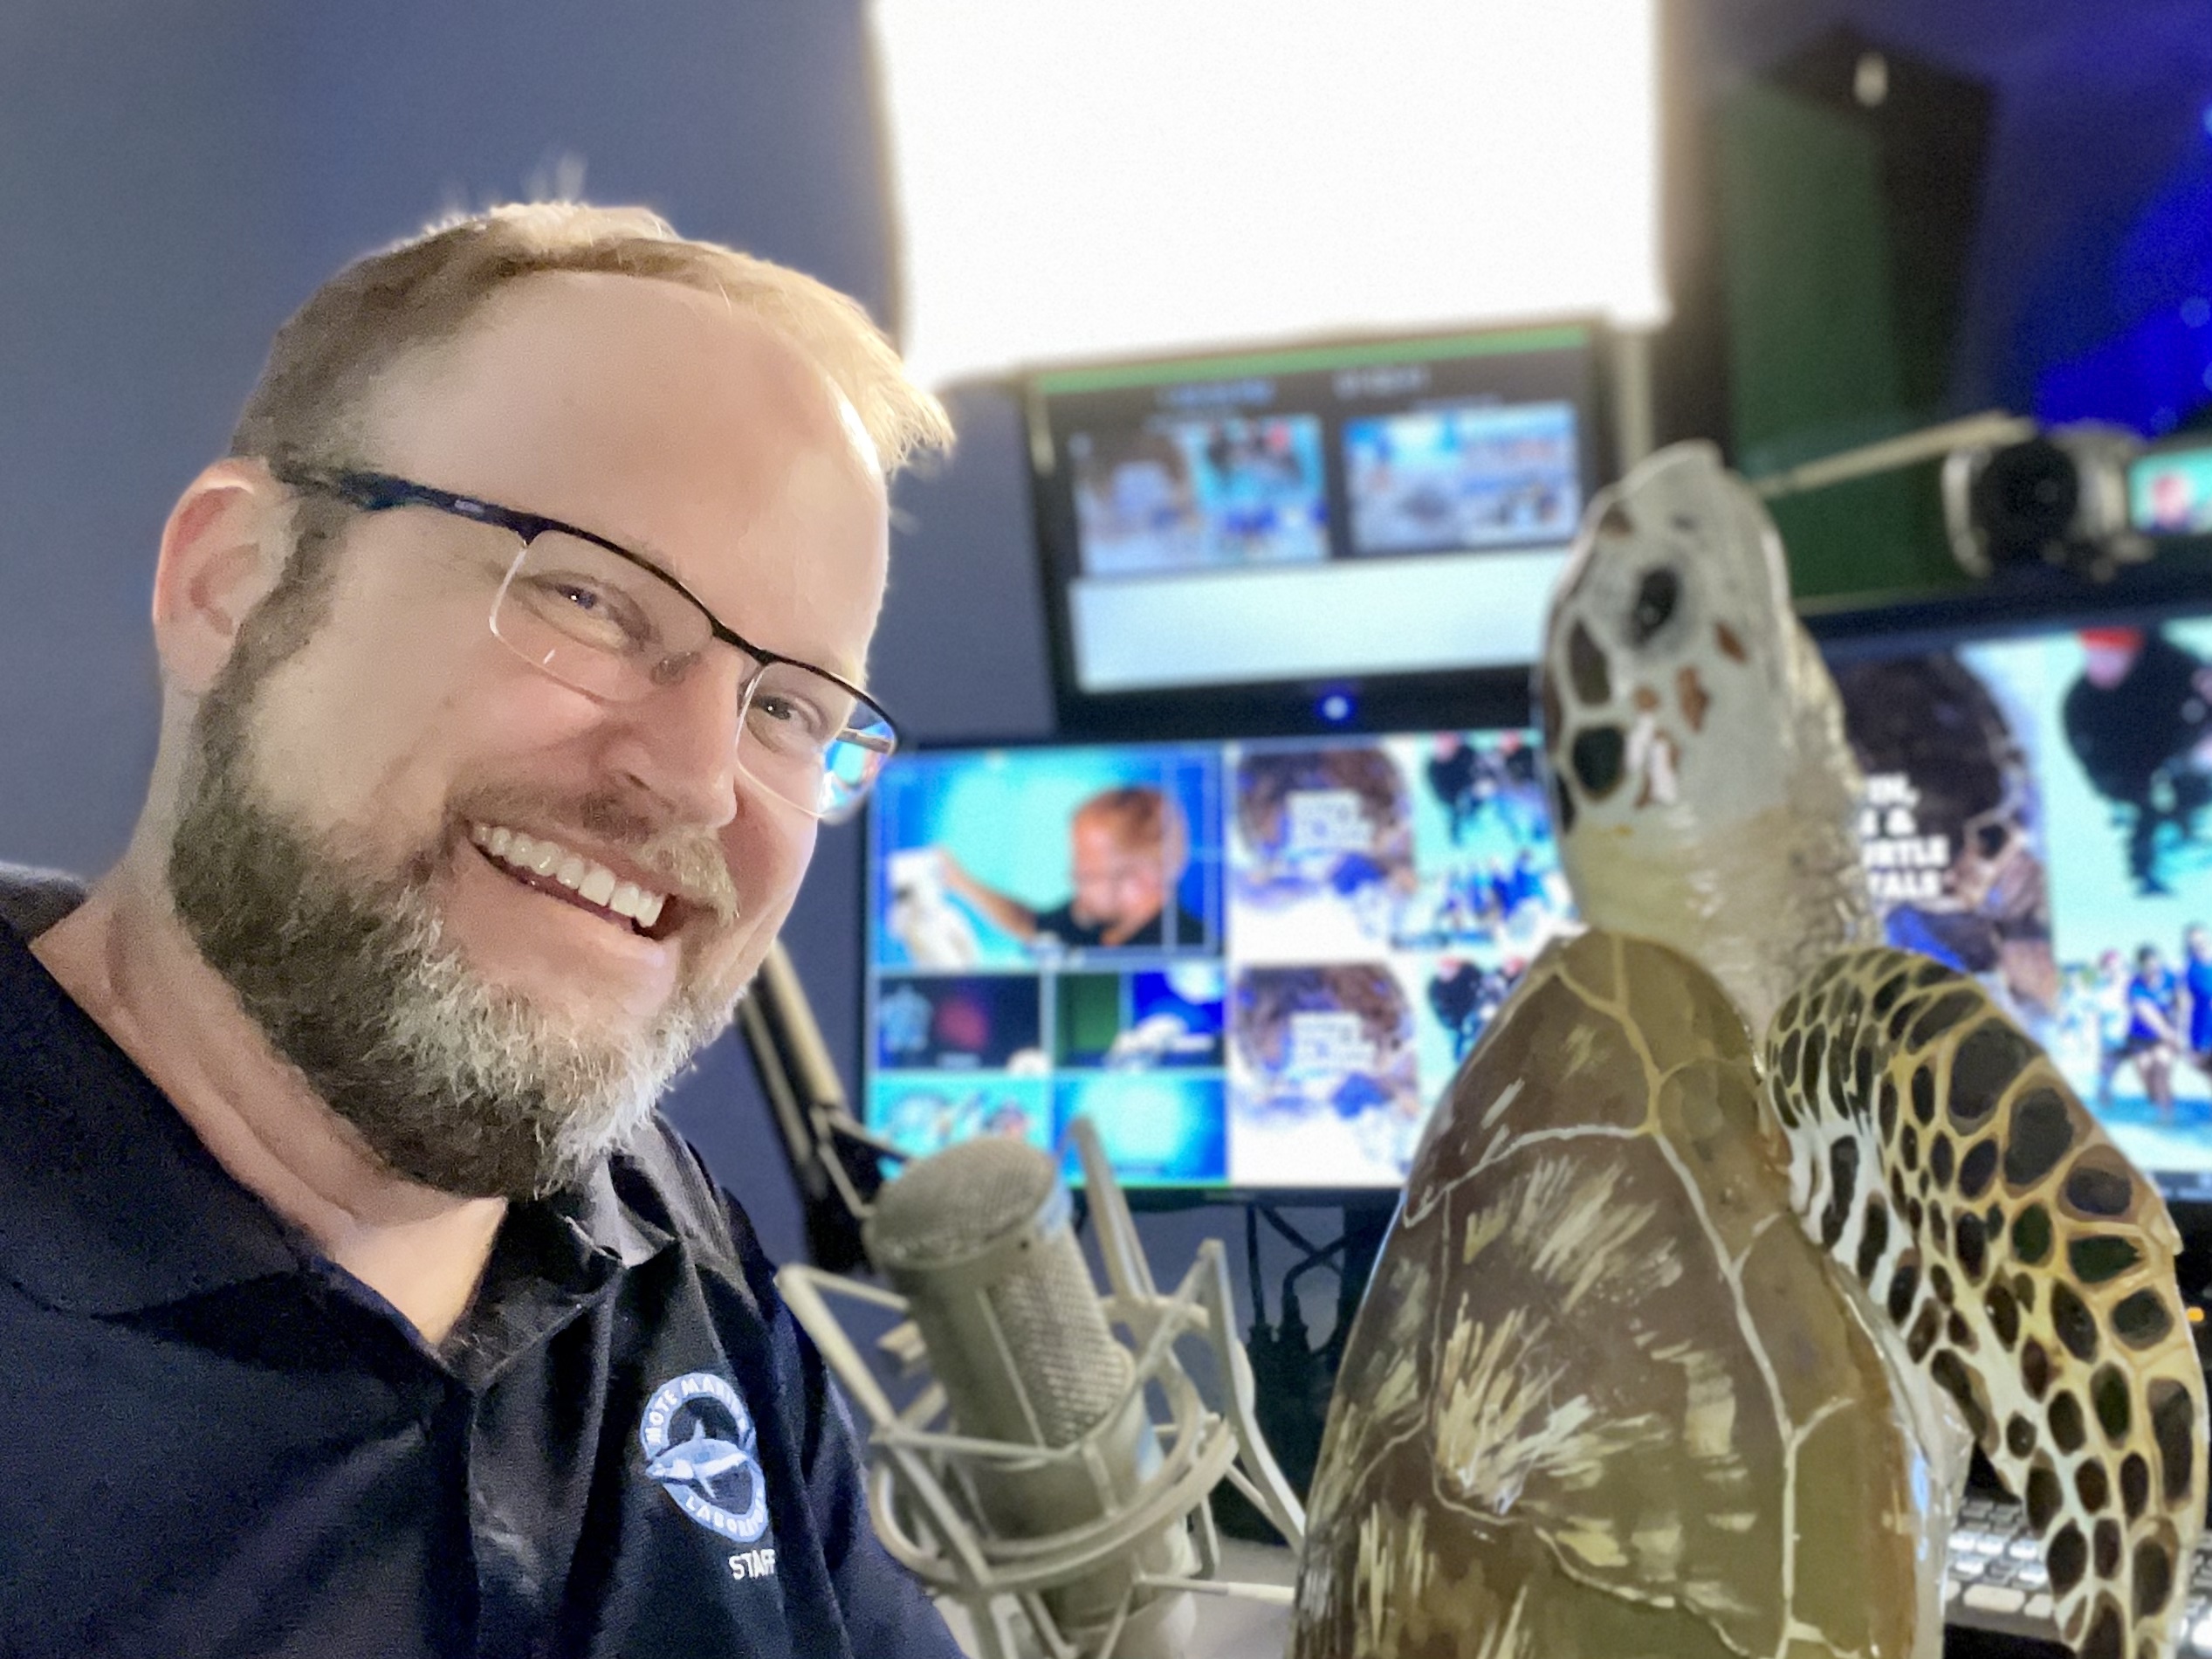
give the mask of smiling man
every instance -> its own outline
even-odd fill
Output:
[[[500,210],[442,227],[340,272],[283,328],[224,458],[187,487],[164,529],[153,590],[163,725],[148,804],[124,860],[90,891],[16,882],[0,959],[0,1651],[160,1654],[946,1656],[945,1626],[869,1533],[851,1426],[784,1310],[745,1221],[654,1112],[656,1098],[730,1014],[791,906],[821,820],[854,806],[895,740],[862,681],[886,576],[886,474],[950,429],[857,307],[805,277],[676,235],[649,215],[554,205]]]

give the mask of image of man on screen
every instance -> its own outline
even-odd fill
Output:
[[[1074,891],[1062,904],[1040,911],[976,879],[943,847],[937,850],[940,878],[946,890],[975,908],[984,918],[1027,947],[1039,951],[1200,945],[1206,937],[1200,919],[1172,904],[1189,861],[1189,830],[1179,805],[1157,787],[1128,785],[1100,791],[1080,804],[1069,822],[1069,871]]]

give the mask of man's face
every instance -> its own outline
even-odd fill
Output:
[[[2212,936],[2202,928],[2194,926],[2186,930],[2184,937],[2185,948],[2192,960],[2202,961],[2212,957]]]
[[[326,621],[250,693],[239,788],[351,891],[349,912],[405,911],[424,979],[456,974],[454,994],[493,1011],[491,1046],[567,1048],[606,1059],[607,1089],[650,1091],[726,1018],[788,911],[814,843],[814,823],[749,782],[736,748],[742,659],[718,644],[690,675],[635,703],[606,704],[539,673],[488,630],[499,563],[518,546],[512,534],[424,509],[358,515],[345,530]],[[883,484],[825,386],[790,352],[715,297],[670,284],[605,275],[529,278],[491,301],[458,341],[402,364],[373,398],[361,454],[329,458],[572,522],[652,558],[745,637],[858,682],[883,589],[887,533]],[[497,828],[551,843],[670,899],[647,930],[493,857],[480,844]],[[471,1176],[408,1168],[435,1186]],[[585,1115],[613,1110],[605,1100],[573,1103]],[[436,1164],[433,1133],[416,1161]]]
[[[1141,925],[1160,912],[1165,904],[1164,877],[1158,849],[1132,849],[1125,845],[1118,825],[1107,817],[1078,813],[1071,830],[1071,859],[1075,917],[1088,924],[1111,926]]]

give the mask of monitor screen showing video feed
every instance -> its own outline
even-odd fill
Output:
[[[1344,437],[1352,548],[1362,555],[1443,552],[1572,540],[1581,505],[1576,410],[1566,402],[1500,406],[1478,402],[1347,422]]]
[[[1923,655],[1838,664],[1850,731],[1868,783],[1860,828],[1870,878],[1892,944],[1927,953],[1982,976],[2044,1046],[2122,1148],[2176,1198],[2212,1199],[2212,619],[2185,619],[2051,630]]]
[[[869,1126],[917,1154],[983,1132],[1058,1146],[1076,1114],[1096,1121],[1119,1174],[1131,1185],[1226,1189],[1384,1189],[1402,1183],[1428,1110],[1529,960],[1570,922],[1530,733],[1485,731],[1301,741],[949,751],[904,758],[884,776],[871,813],[866,1116]]]
[[[2171,443],[2149,450],[2129,464],[2127,478],[2130,521],[2137,529],[2156,535],[2212,535],[2212,440],[2201,436],[2191,440]]]
[[[1536,655],[1543,602],[1590,492],[1603,481],[1597,329],[1578,324],[1045,373],[1034,381],[1032,448],[1063,702],[1183,689],[1415,675],[1528,663]]]
[[[1086,572],[1106,577],[1272,565],[1318,563],[1329,553],[1319,421],[1309,416],[1248,420],[1169,420],[1135,431],[1099,435],[1076,433],[1068,444],[1075,468],[1080,546]]]
[[[1547,816],[1533,732],[1490,730],[1256,741],[923,753],[889,770],[872,815],[866,1110],[869,1125],[916,1153],[988,1131],[1058,1146],[1073,1116],[1089,1112],[1132,1184],[1247,1191],[1385,1188],[1401,1184],[1425,1117],[1530,960],[1575,921]],[[2052,627],[1933,651],[1838,650],[1831,660],[1865,786],[1858,827],[1871,890],[1888,940],[1978,975],[2044,1047],[2121,1146],[2175,1198],[2212,1200],[2212,616]]]

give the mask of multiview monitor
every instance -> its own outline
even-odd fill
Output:
[[[1530,959],[1574,920],[1545,809],[1533,732],[1487,729],[1284,740],[941,750],[900,757],[870,813],[864,1112],[869,1126],[917,1154],[983,1132],[1057,1146],[1075,1114],[1091,1114],[1130,1185],[1223,1194],[1385,1192],[1401,1183],[1425,1117]],[[2060,627],[1905,654],[1858,650],[1833,661],[1868,788],[1858,829],[1888,937],[1982,976],[2048,1049],[2122,1146],[2178,1198],[2212,1198],[2212,618],[2147,619]]]
[[[1332,695],[1348,708],[1366,691],[1424,686],[1432,703],[1462,688],[1467,672],[1520,668],[1537,654],[1543,606],[1590,494],[1607,476],[1601,327],[1590,322],[1041,372],[1027,382],[1033,478],[1062,730],[1112,734],[1171,730],[1195,717],[1213,730],[1295,727]]]

